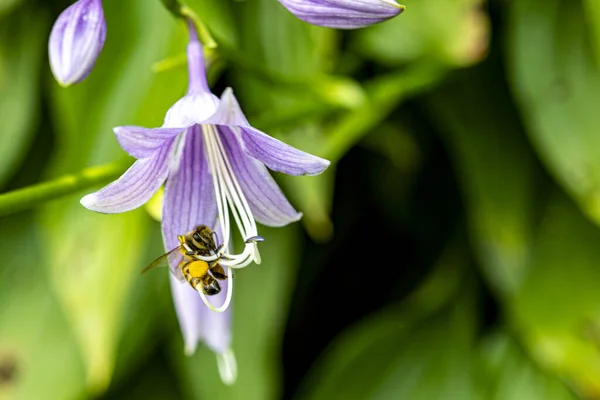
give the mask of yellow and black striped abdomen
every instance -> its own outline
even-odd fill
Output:
[[[215,278],[208,273],[209,269],[209,266],[207,262],[200,260],[193,260],[187,262],[182,266],[181,271],[184,277],[195,290],[202,290],[203,293],[207,295],[214,295],[220,292],[221,288]]]

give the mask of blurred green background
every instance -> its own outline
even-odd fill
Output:
[[[185,357],[165,271],[139,276],[139,271],[162,252],[160,226],[144,208],[120,215],[100,215],[84,209],[77,200],[96,186],[0,219],[0,399],[412,399],[477,399],[524,400],[600,399],[600,1],[592,0],[406,0],[407,11],[395,19],[367,29],[345,32],[309,26],[290,15],[276,0],[184,0],[205,21],[220,45],[211,56],[210,74],[215,94],[231,85],[253,125],[293,145],[331,160],[333,166],[320,177],[275,176],[304,217],[302,222],[282,229],[261,228],[263,264],[238,272],[233,303],[233,347],[238,359],[239,379],[232,388],[221,384],[213,355],[203,346],[192,358]],[[47,40],[54,18],[71,3],[65,0],[0,0],[0,191],[5,192],[127,157],[115,140],[111,127],[122,125],[160,126],[166,109],[186,91],[185,30],[157,0],[103,1],[108,27],[107,43],[92,74],[81,84],[63,90],[53,81],[47,61]]]

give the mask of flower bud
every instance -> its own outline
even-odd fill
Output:
[[[101,0],[79,0],[62,12],[54,24],[49,41],[49,56],[51,68],[56,79],[62,86],[68,86],[84,79],[91,71],[99,54],[103,47],[106,35],[106,25]]]
[[[311,24],[326,27],[342,29],[353,29],[360,28],[378,23],[394,17],[404,11],[405,7],[399,4],[394,0],[279,0],[280,3],[300,19]]]

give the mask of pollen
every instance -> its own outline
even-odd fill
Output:
[[[200,278],[206,274],[208,270],[208,263],[204,261],[199,260],[197,261],[191,262],[188,266],[188,271],[191,276],[195,278]]]

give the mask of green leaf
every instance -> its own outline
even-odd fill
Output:
[[[232,386],[225,386],[220,380],[214,355],[202,345],[193,357],[184,357],[182,340],[178,338],[174,350],[179,357],[177,363],[191,398],[203,398],[237,400],[266,400],[280,398],[281,378],[280,351],[284,325],[286,321],[290,296],[299,257],[298,230],[296,226],[277,229],[268,228],[261,229],[261,234],[266,240],[260,246],[263,261],[261,265],[254,265],[235,273],[235,287],[232,306],[233,348],[237,358],[238,372],[238,381]]]
[[[504,296],[510,295],[517,290],[529,264],[530,248],[533,238],[536,214],[535,205],[541,172],[534,155],[529,146],[515,109],[510,106],[510,98],[504,87],[496,83],[493,76],[499,72],[493,69],[494,64],[488,63],[460,74],[427,97],[432,113],[432,120],[436,122],[446,141],[462,187],[471,234],[471,241],[488,280],[499,295]],[[486,94],[494,92],[494,97]]]
[[[54,84],[53,118],[57,135],[57,149],[49,175],[55,175],[123,157],[125,153],[120,149],[112,131],[113,126],[137,124],[144,126],[160,126],[167,108],[186,92],[186,73],[175,69],[156,74],[151,69],[155,62],[185,50],[186,36],[183,24],[173,18],[160,2],[134,1],[103,4],[107,20],[112,22],[104,49],[93,71],[85,81],[71,88],[63,89]],[[146,244],[146,232],[150,219],[142,209],[116,216],[96,214],[84,208],[78,203],[83,192],[56,202],[42,212],[41,220],[44,224],[46,252],[49,263],[51,282],[71,325],[84,361],[88,388],[91,392],[100,393],[108,386],[113,372],[117,348],[121,335],[126,306],[136,284]],[[142,326],[128,328],[142,330]]]
[[[523,117],[528,127],[528,133],[538,153],[556,179],[581,206],[594,221],[600,222],[600,140],[596,105],[600,103],[600,71],[593,53],[583,11],[580,2],[554,0],[549,2],[540,2],[536,0],[510,1],[509,35],[507,49],[513,89],[521,108]]]
[[[422,58],[434,57],[447,65],[462,66],[470,65],[482,59],[487,50],[489,24],[487,15],[483,11],[483,0],[461,0],[448,2],[444,0],[422,0],[414,2],[406,2],[406,11],[400,16],[378,25],[355,33],[355,49],[364,55],[381,63],[393,66],[410,62]]]
[[[144,370],[145,360],[158,344],[158,340],[166,336],[170,337],[178,330],[174,313],[169,284],[168,271],[164,270],[158,270],[151,273],[142,274],[138,273],[148,264],[162,254],[163,250],[162,238],[159,223],[153,223],[141,236],[146,238],[146,243],[142,244],[143,254],[141,261],[135,269],[130,295],[123,305],[123,321],[115,365],[114,380],[115,386],[130,386],[129,382],[130,376],[141,365]],[[170,321],[164,317],[173,315]]]
[[[478,365],[478,371],[481,379],[478,381],[484,384],[485,400],[577,400],[576,396],[567,389],[564,384],[554,376],[547,374],[536,366],[519,347],[515,340],[503,331],[490,334],[479,346],[480,359]]]
[[[335,167],[331,166],[323,174],[316,176],[304,176],[300,177],[292,176],[281,176],[286,193],[299,210],[304,214],[302,223],[306,228],[310,236],[315,240],[324,241],[331,239],[333,232],[333,226],[330,215],[333,199],[335,172]]]
[[[0,18],[9,13],[19,4],[23,1],[21,0],[0,0]]]
[[[585,16],[586,21],[590,24],[590,30],[593,36],[594,43],[594,48],[596,52],[596,58],[597,62],[600,62],[600,3],[595,0],[582,0],[586,11]]]
[[[39,105],[39,99],[37,95],[39,88],[39,71],[43,58],[47,36],[46,31],[49,25],[48,16],[44,9],[33,11],[29,8],[23,7],[22,11],[0,19],[0,94],[0,132],[0,188],[23,160],[24,155],[31,143],[35,127],[38,123]],[[4,6],[8,4],[0,2],[0,15]]]
[[[515,296],[508,305],[508,314],[532,357],[542,366],[561,376],[566,381],[575,386],[584,397],[593,397],[600,392],[600,353],[598,347],[600,340],[600,298],[597,293],[600,282],[600,270],[597,263],[600,258],[600,229],[584,217],[576,206],[563,193],[553,193],[544,211],[536,241],[532,251],[532,258],[528,273]]]
[[[240,50],[247,62],[263,64],[270,71],[279,73],[285,76],[308,76],[331,68],[331,57],[337,33],[333,30],[313,26],[302,22],[284,8],[279,2],[270,0],[249,0],[235,5],[240,17]]]
[[[459,294],[460,288],[465,289],[464,272],[465,260],[463,251],[451,249],[442,259],[439,265],[419,289],[398,306],[393,306],[368,318],[339,336],[313,368],[297,398],[313,400],[326,399],[438,399],[451,392],[455,398],[466,399],[473,398],[474,387],[471,376],[471,347],[474,331],[474,314],[472,285]],[[447,306],[452,299],[452,306]]]
[[[85,391],[85,378],[83,364],[71,330],[60,305],[48,283],[45,271],[47,259],[41,248],[43,239],[31,215],[22,215],[2,219],[0,225],[0,252],[3,256],[3,261],[0,265],[0,333],[0,367],[4,371],[12,371],[11,376],[0,383],[0,398],[12,400],[80,398]]]

